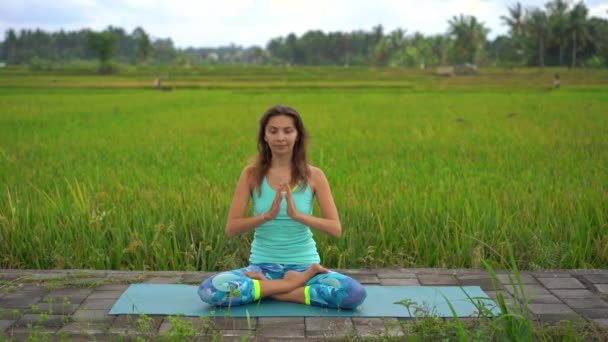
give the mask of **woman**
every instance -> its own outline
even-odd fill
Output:
[[[264,297],[271,297],[278,300],[342,309],[353,309],[363,302],[366,296],[365,288],[354,279],[328,270],[319,264],[320,259],[310,227],[334,237],[340,237],[342,232],[340,221],[327,178],[320,169],[308,164],[306,149],[308,137],[299,113],[291,107],[278,105],[269,109],[260,120],[258,139],[258,156],[254,164],[245,167],[237,184],[225,231],[229,237],[255,230],[248,267],[220,273],[206,280],[200,285],[198,293],[204,302],[217,306],[231,306],[249,303]],[[312,217],[313,198],[317,201],[323,217]],[[246,217],[250,198],[253,203],[253,216]]]

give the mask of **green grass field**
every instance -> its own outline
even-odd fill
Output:
[[[281,102],[299,109],[311,134],[310,157],[313,164],[323,168],[330,182],[345,231],[342,238],[337,240],[316,234],[323,263],[330,267],[479,267],[482,258],[499,267],[510,245],[521,268],[608,268],[608,81],[608,71],[562,71],[562,89],[549,91],[553,71],[482,71],[479,76],[442,79],[425,72],[363,69],[348,73],[336,68],[294,68],[282,73],[280,69],[255,68],[242,77],[233,69],[172,74],[173,92],[151,90],[154,74],[128,73],[116,76],[76,75],[3,70],[0,77],[0,268],[57,268],[218,270],[246,265],[252,234],[227,240],[223,231],[233,191],[243,166],[255,155],[257,120],[268,107]]]

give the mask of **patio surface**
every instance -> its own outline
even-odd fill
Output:
[[[168,272],[73,270],[0,270],[0,341],[3,337],[17,341],[26,340],[34,335],[47,336],[50,340],[109,341],[132,340],[137,336],[157,336],[154,334],[168,334],[173,326],[194,327],[202,340],[221,337],[226,341],[241,341],[243,337],[253,341],[323,341],[329,339],[344,339],[350,336],[371,337],[383,332],[386,326],[397,322],[396,318],[341,318],[307,317],[218,318],[172,317],[153,315],[146,317],[123,315],[108,315],[110,308],[130,283],[166,283],[197,284],[215,272]],[[535,322],[554,323],[563,320],[584,320],[608,328],[608,270],[555,270],[547,271],[521,272],[524,292],[529,299],[528,309]],[[508,273],[497,271],[500,283],[496,283],[486,270],[468,269],[350,269],[337,271],[348,275],[367,285],[463,286],[478,285],[494,300],[500,291],[508,303],[513,303],[514,288],[510,283]]]

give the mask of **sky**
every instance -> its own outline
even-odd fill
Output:
[[[0,0],[0,31],[38,28],[48,31],[91,29],[100,31],[110,26],[120,27],[130,32],[139,25],[154,38],[171,38],[176,47],[215,47],[233,44],[248,47],[254,45],[265,47],[270,39],[294,33],[299,36],[310,30],[320,30],[326,32],[363,30],[370,31],[375,25],[382,24],[385,34],[397,28],[405,29],[407,34],[418,32],[428,35],[447,32],[449,19],[460,14],[476,16],[490,30],[489,39],[507,33],[507,28],[500,20],[500,15],[507,15],[509,6],[516,4],[515,0],[328,0],[168,0]],[[589,16],[608,18],[608,0],[583,0],[589,9]],[[543,7],[547,0],[522,0],[522,5],[526,8]]]

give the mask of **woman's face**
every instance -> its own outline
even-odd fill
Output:
[[[278,115],[270,118],[266,126],[264,139],[268,144],[273,155],[288,155],[292,153],[297,139],[298,133],[293,120],[290,116],[284,115]]]

